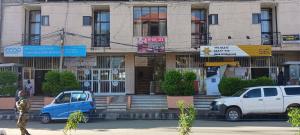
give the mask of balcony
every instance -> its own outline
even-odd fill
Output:
[[[192,34],[192,42],[191,47],[194,48],[200,48],[200,46],[203,46],[208,45],[209,41],[208,38],[209,40],[209,34],[205,33],[201,34],[201,33],[197,34]]]
[[[92,34],[92,47],[110,47],[110,35],[109,33],[107,34]]]
[[[262,33],[261,35],[261,39],[262,45],[272,45],[274,47],[280,47],[282,43],[282,37],[280,32],[274,32],[272,33]]]
[[[41,35],[37,34],[23,34],[22,39],[22,45],[40,45],[41,41]]]

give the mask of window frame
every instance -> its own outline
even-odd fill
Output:
[[[41,26],[50,26],[50,18],[49,15],[43,15],[41,16]],[[45,23],[45,18],[49,18],[47,20]],[[46,23],[46,22],[48,22]]]
[[[90,16],[82,16],[82,21],[83,19],[82,24],[82,26],[91,26],[93,21],[92,22],[92,17]],[[88,23],[86,23],[86,19],[88,19]]]
[[[192,45],[193,46],[207,45],[209,41],[208,38],[208,13],[207,9],[192,9],[191,12],[191,27]],[[199,13],[204,12],[204,19],[199,18],[199,20],[193,20],[193,12],[196,12],[194,11],[199,11],[201,12]],[[194,31],[192,26],[194,25],[197,26],[197,25],[201,26],[199,28],[199,32],[196,32],[196,29],[195,32],[192,31]],[[202,25],[204,25],[204,30],[205,32],[200,31]],[[197,38],[193,38],[194,36],[198,37],[200,40],[200,44],[198,41],[197,43]],[[202,40],[203,35],[205,39],[203,39]],[[202,41],[204,40],[204,42]]]
[[[94,13],[93,26],[93,32],[92,47],[110,47],[110,11],[108,10],[96,10],[92,13]],[[109,27],[108,32],[109,33],[102,33],[101,29],[103,24],[108,24]],[[101,15],[107,13],[108,13],[109,17],[108,15],[109,19],[106,21],[102,21],[101,19]],[[105,38],[106,39],[108,43],[106,44],[102,44],[101,42],[101,38]],[[99,29],[100,30],[100,34],[99,35],[96,31]],[[97,14],[101,14],[99,15],[100,19],[99,19],[98,18]],[[98,42],[97,44],[98,40],[98,37],[100,40],[99,44]],[[100,27],[98,28],[97,29],[97,24]],[[101,21],[97,21],[99,20],[100,20]]]
[[[64,93],[60,95],[55,101],[56,101],[55,104],[64,104],[71,103],[71,95],[73,94],[69,93]],[[63,96],[66,96],[64,95],[69,95],[70,96],[69,101],[70,102],[61,102],[61,99],[60,102],[57,102],[57,99],[59,99]]]
[[[71,101],[69,102],[73,103],[78,102],[83,102],[87,101],[87,94],[83,92],[73,92],[71,96],[71,99],[70,98]],[[78,93],[80,96],[79,100],[80,98],[81,99],[81,95],[85,95],[85,99],[82,101],[80,99],[80,101],[77,99],[75,100],[77,101],[73,101],[72,98],[73,100],[73,95],[77,95]]]
[[[261,41],[263,45],[272,45],[273,43],[273,12],[272,8],[262,8],[261,11],[260,19],[261,29],[261,40],[263,41]],[[272,28],[269,30],[271,31],[265,32],[263,32],[263,26],[264,22],[267,22],[268,23],[268,27]],[[269,15],[269,18],[268,19],[264,19],[262,16],[262,12],[264,11],[267,11]],[[271,43],[264,43],[266,42],[262,40],[266,37],[263,36],[265,35],[269,36],[268,40],[269,39]]]
[[[133,9],[133,35],[134,37],[138,37],[143,36],[143,37],[150,36],[167,36],[168,34],[168,30],[167,25],[168,27],[167,10],[167,6],[134,6]],[[158,13],[158,17],[153,19],[154,18],[150,17],[150,19],[139,19],[135,18],[135,10],[136,12],[138,8],[139,10],[139,15],[143,16],[143,9],[147,9],[148,8],[149,13],[147,13],[151,16],[152,10],[152,9],[157,8],[157,12],[152,12],[154,13]],[[153,24],[157,24],[158,29],[157,34],[158,35],[152,34],[151,33],[151,27]],[[160,13],[165,13],[161,11],[161,9],[165,9],[166,13],[165,11],[166,16],[165,18],[161,18],[160,15]],[[145,25],[143,24],[147,24],[147,33],[145,34],[143,30],[144,30]],[[164,22],[165,23],[165,27],[163,31],[162,29],[162,26],[159,24]],[[140,30],[136,30],[136,25],[140,25]],[[152,23],[154,22],[152,21],[159,21],[156,23]],[[163,34],[160,32],[164,31],[164,33]],[[135,32],[138,31],[140,32]]]
[[[36,45],[40,45],[41,41],[41,23],[42,19],[41,14],[41,10],[30,10],[29,13],[29,18],[28,20],[29,24],[28,24],[29,26],[28,33],[29,31],[28,36],[28,42],[29,40],[28,44]],[[31,34],[33,33],[32,28],[32,24],[36,24],[34,25],[38,24],[39,26],[39,34]],[[40,17],[39,21],[32,21],[32,14],[35,12],[39,12],[39,17]],[[36,39],[34,38],[38,37],[38,41],[36,41]]]
[[[261,24],[261,14],[259,13],[252,13],[252,24]],[[255,19],[257,19],[257,22],[255,22]]]
[[[209,25],[219,25],[219,18],[218,14],[209,14]],[[217,18],[216,19],[214,22],[213,24],[213,20],[212,22],[213,18]]]

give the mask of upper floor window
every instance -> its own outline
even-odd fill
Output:
[[[218,14],[210,14],[209,17],[209,24],[213,25],[217,25],[219,21],[218,20]]]
[[[41,38],[41,11],[39,10],[33,10],[29,12],[29,33],[27,39],[28,37],[29,42],[26,42],[33,45],[37,45],[40,44]]]
[[[109,47],[110,45],[110,14],[108,10],[99,10],[94,12],[94,28],[93,43],[93,47]]]
[[[272,9],[266,8],[261,10],[261,28],[262,44],[265,45],[272,45],[273,43],[273,34],[272,17]]]
[[[133,12],[134,12],[133,21],[134,36],[167,36],[167,9],[166,7],[158,6],[152,7],[134,7]]]
[[[260,18],[260,13],[253,13],[252,16],[252,24],[259,24],[261,19]]]
[[[201,45],[206,45],[207,43],[208,36],[207,35],[207,17],[206,10],[204,9],[195,9],[193,10],[192,11],[191,23],[192,31],[191,29],[192,41],[192,46],[195,47],[199,47]]]
[[[42,21],[41,19],[42,26],[49,26],[49,16],[48,15],[44,15],[43,17],[42,15]]]

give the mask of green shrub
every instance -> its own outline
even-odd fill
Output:
[[[238,91],[248,87],[263,86],[271,86],[275,85],[274,81],[272,79],[265,77],[261,77],[256,79],[248,80],[242,80],[239,78],[228,78],[224,77],[220,82],[219,87],[220,92],[222,96],[230,96],[237,92]]]
[[[55,71],[51,71],[47,73],[46,72],[45,78],[45,82],[43,82],[42,89],[45,94],[49,96],[55,96],[61,92],[65,90],[69,90],[76,89],[80,88],[80,84],[79,83],[76,79],[76,76],[71,72],[66,71],[62,72]]]
[[[292,127],[298,127],[298,135],[300,135],[300,108],[293,108],[289,110],[288,109],[288,114],[289,118],[288,122],[290,123]]]
[[[16,92],[17,88],[17,83],[18,77],[16,73],[8,71],[3,71],[1,72],[0,73],[0,95],[5,96],[14,96]]]
[[[81,122],[86,122],[86,120],[84,114],[82,112],[76,111],[78,112],[74,112],[69,116],[66,124],[63,131],[65,135],[67,135],[69,133],[71,135],[71,130],[77,130],[78,128],[78,124]]]
[[[183,101],[179,101],[177,104],[178,107],[180,112],[179,117],[179,121],[178,123],[179,127],[179,131],[180,135],[189,135],[191,132],[191,128],[195,120],[196,116],[196,112],[195,108],[191,105],[187,107],[185,105]]]
[[[195,73],[191,72],[186,72],[182,73],[178,71],[174,70],[169,70],[171,71],[167,71],[164,77],[164,79],[161,86],[163,91],[164,92],[168,95],[173,96],[190,96],[194,94],[194,84],[193,84],[196,77]]]

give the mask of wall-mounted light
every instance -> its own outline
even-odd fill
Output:
[[[247,39],[250,39],[250,36],[246,36]]]
[[[228,39],[232,39],[232,37],[230,36],[228,36]]]

